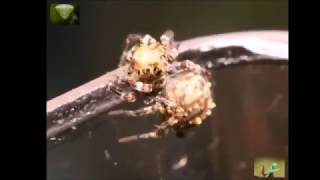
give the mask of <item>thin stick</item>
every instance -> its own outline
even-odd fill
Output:
[[[117,76],[123,76],[126,68],[122,67],[108,73],[95,79],[58,97],[54,98],[47,102],[47,139],[54,137],[59,134],[94,117],[123,102],[118,98],[108,91],[107,83],[115,80]]]

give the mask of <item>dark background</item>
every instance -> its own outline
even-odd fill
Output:
[[[287,30],[288,26],[288,2],[283,0],[260,0],[254,1],[234,0],[230,0],[211,2],[183,2],[181,1],[160,3],[156,1],[145,2],[141,1],[132,2],[126,1],[96,0],[80,1],[80,25],[68,26],[63,26],[51,25],[48,20],[47,33],[47,99],[50,99],[70,89],[78,86],[116,67],[121,51],[121,44],[128,33],[138,32],[141,33],[149,33],[155,36],[159,36],[165,29],[170,28],[176,32],[176,39],[181,40],[203,35],[228,32],[232,31],[253,30],[271,30],[276,29],[283,30]]]
[[[121,117],[110,118],[105,114],[95,120],[101,122],[79,137],[47,151],[47,173],[48,179],[114,179],[119,178],[148,179],[152,178],[161,179],[173,179],[189,177],[191,179],[229,179],[233,177],[237,179],[250,179],[253,174],[253,161],[255,157],[264,156],[279,156],[287,159],[288,133],[288,70],[286,66],[258,65],[249,65],[245,67],[228,68],[215,72],[215,94],[217,106],[213,114],[202,126],[191,131],[191,137],[184,139],[176,139],[173,135],[165,139],[139,142],[124,145],[116,143],[117,138],[124,136],[151,130],[153,124],[159,122],[157,116],[137,119]],[[235,31],[250,30],[288,30],[288,2],[283,0],[231,1],[233,0],[206,2],[187,2],[177,1],[173,2],[119,1],[102,0],[98,1],[79,1],[80,9],[80,24],[67,26],[51,25],[48,18],[47,33],[47,96],[48,100],[101,75],[117,67],[123,41],[127,34],[135,32],[148,33],[157,37],[165,30],[169,28],[175,31],[177,41],[198,36]],[[176,171],[171,169],[172,165],[182,157],[188,157],[188,162],[186,166]],[[110,160],[105,157],[105,149],[111,156]]]

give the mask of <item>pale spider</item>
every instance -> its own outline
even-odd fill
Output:
[[[160,91],[167,76],[171,73],[175,73],[182,70],[187,70],[202,73],[202,68],[191,61],[187,60],[180,62],[176,62],[175,60],[178,55],[178,43],[174,42],[174,33],[170,30],[166,30],[161,36],[159,42],[148,34],[143,36],[136,34],[129,34],[126,40],[125,48],[120,61],[120,66],[128,66],[128,73],[126,77],[119,77],[115,82],[109,83],[110,90],[120,97],[120,98],[129,102],[134,102],[136,99],[137,92],[144,94]],[[133,91],[125,92],[118,86],[124,84],[129,85]]]
[[[159,111],[162,115],[162,122],[160,125],[156,125],[156,129],[150,132],[126,137],[119,140],[119,142],[126,142],[139,139],[154,138],[160,137],[168,133],[170,129],[175,130],[177,138],[184,135],[184,130],[188,128],[200,125],[205,118],[211,114],[213,108],[216,106],[213,99],[210,82],[208,76],[192,71],[181,71],[170,75],[165,80],[163,88],[156,97],[150,100],[147,106],[137,110],[117,110],[109,112],[110,115],[118,115],[122,114],[130,116],[141,116],[153,113]]]

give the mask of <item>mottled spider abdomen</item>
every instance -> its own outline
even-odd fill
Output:
[[[127,83],[134,91],[128,92],[124,92],[118,87],[111,83],[108,88],[121,98],[133,103],[136,99],[136,92],[144,93],[144,95],[150,95],[153,97],[146,102],[147,106],[136,110],[119,110],[108,113],[114,115],[125,114],[129,116],[142,116],[159,111],[163,116],[163,123],[156,125],[157,129],[152,132],[126,138],[125,141],[137,138],[141,139],[158,137],[172,129],[176,130],[177,135],[183,134],[183,129],[195,126],[200,125],[205,118],[211,114],[211,110],[216,106],[213,100],[211,89],[211,84],[208,78],[209,74],[206,69],[195,63],[190,60],[175,61],[178,54],[178,43],[173,41],[173,31],[166,31],[160,38],[160,42],[156,40],[149,35],[141,36],[129,36],[120,64],[128,66],[128,76],[120,78],[116,81],[120,84]]]
[[[183,137],[185,129],[200,125],[211,113],[212,109],[216,106],[213,100],[211,84],[206,73],[200,73],[197,71],[184,70],[167,76],[163,85],[163,87],[157,96],[147,101],[146,102],[147,106],[136,110],[118,110],[108,113],[112,115],[116,115],[125,114],[129,116],[142,116],[159,111],[162,115],[162,123],[156,125],[156,130],[146,133],[125,137],[120,139],[119,142],[127,142],[139,139],[156,138],[164,135],[168,133],[170,129],[175,130],[177,137]]]
[[[216,106],[213,100],[211,86],[211,84],[206,77],[198,73],[185,71],[180,73],[175,74],[168,77],[165,82],[163,92],[163,96],[171,102],[175,102],[177,107],[181,108],[184,111],[180,112],[169,112],[167,116],[174,116],[177,121],[175,127],[180,128],[192,126],[196,125],[200,125],[207,116],[211,114],[211,110]]]

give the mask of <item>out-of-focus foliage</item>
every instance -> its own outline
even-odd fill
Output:
[[[50,20],[52,24],[79,24],[79,16],[78,7],[77,5],[67,4],[58,4],[52,3],[50,6]]]

